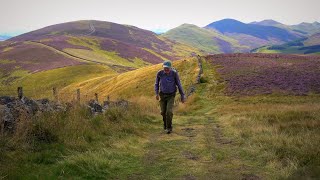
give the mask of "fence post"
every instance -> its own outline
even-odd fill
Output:
[[[77,89],[77,102],[80,103],[80,89]]]
[[[98,93],[95,93],[95,99],[98,103],[99,102],[98,99]]]
[[[58,102],[58,96],[56,87],[53,87],[53,96],[56,102],[57,100]]]
[[[23,96],[23,88],[22,87],[18,87],[17,89],[18,93],[18,98],[21,100]]]

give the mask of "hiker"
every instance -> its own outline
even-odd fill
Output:
[[[159,101],[161,109],[161,114],[163,117],[164,129],[168,135],[172,132],[172,127],[173,109],[174,101],[177,89],[177,86],[181,97],[181,102],[184,103],[185,101],[185,95],[177,72],[173,67],[172,69],[172,65],[170,61],[164,61],[163,66],[163,70],[158,71],[156,77],[154,88],[155,88],[156,98]],[[160,91],[159,93],[159,89],[160,87]]]

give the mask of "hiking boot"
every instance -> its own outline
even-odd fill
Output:
[[[166,133],[169,134],[172,132],[172,129],[168,129],[170,128],[166,129]]]

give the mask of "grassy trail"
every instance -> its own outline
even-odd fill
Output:
[[[219,85],[216,80],[217,77],[213,68],[204,63],[203,65],[204,71],[204,78],[207,78],[210,82],[197,85],[197,101],[188,105],[194,107],[188,111],[183,113],[177,112],[173,119],[173,133],[167,135],[162,129],[162,124],[161,115],[156,119],[157,123],[149,132],[148,137],[148,141],[143,147],[144,154],[142,157],[143,166],[142,171],[138,172],[130,178],[143,179],[240,179],[244,178],[251,179],[259,179],[254,168],[251,168],[253,162],[241,159],[239,147],[234,144],[232,139],[225,136],[224,130],[218,121],[216,113],[218,105],[221,103],[221,99],[217,98],[219,92]]]
[[[0,179],[157,179],[252,179],[304,179],[318,179],[320,163],[319,154],[319,138],[320,96],[313,95],[300,97],[290,96],[263,96],[235,98],[223,95],[224,84],[220,81],[216,69],[203,61],[203,75],[199,81],[203,82],[195,86],[196,90],[186,103],[176,106],[173,119],[173,133],[167,135],[162,128],[162,120],[154,98],[148,97],[137,102],[137,107],[133,106],[126,111],[117,108],[95,117],[90,117],[84,110],[80,111],[76,109],[65,114],[49,115],[36,121],[40,127],[58,137],[58,140],[48,144],[37,140],[37,137],[26,137],[36,144],[25,143],[25,139],[14,139],[16,143],[10,139],[0,139]],[[184,63],[193,67],[195,63]],[[33,126],[25,126],[33,130]],[[21,133],[26,131],[22,129]]]

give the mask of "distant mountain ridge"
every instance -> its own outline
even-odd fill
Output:
[[[259,53],[274,53],[293,54],[320,54],[320,32],[309,37],[303,38],[293,41],[284,44],[278,45],[265,46],[252,50],[252,52]]]
[[[232,19],[224,19],[222,20],[213,22],[202,28],[191,24],[184,24],[172,29],[161,35],[169,39],[196,47],[207,53],[225,53],[244,52],[248,52],[252,49],[258,48],[262,46],[279,45],[307,37],[308,33],[295,29],[276,21],[270,19],[259,22],[245,23]]]
[[[259,21],[255,21],[248,24],[255,24],[267,26],[278,26],[285,25],[277,21],[271,19],[267,19],[265,20]]]
[[[11,38],[11,36],[5,35],[0,35],[0,41],[3,41]]]
[[[296,32],[307,35],[312,35],[316,33],[320,33],[320,23],[316,21],[312,23],[309,23],[303,22],[296,25],[288,25],[269,19],[268,20],[264,20],[259,22],[252,22],[249,24],[254,24],[268,26],[273,26],[282,28]]]
[[[276,39],[284,42],[294,40],[298,38],[301,38],[301,36],[296,35],[284,29],[272,26],[266,26],[255,24],[246,24],[236,20],[230,19],[226,19],[218,21],[217,21],[207,25],[205,28],[214,29],[222,33],[229,33],[244,34],[256,37],[262,39],[267,40],[272,39]]]

